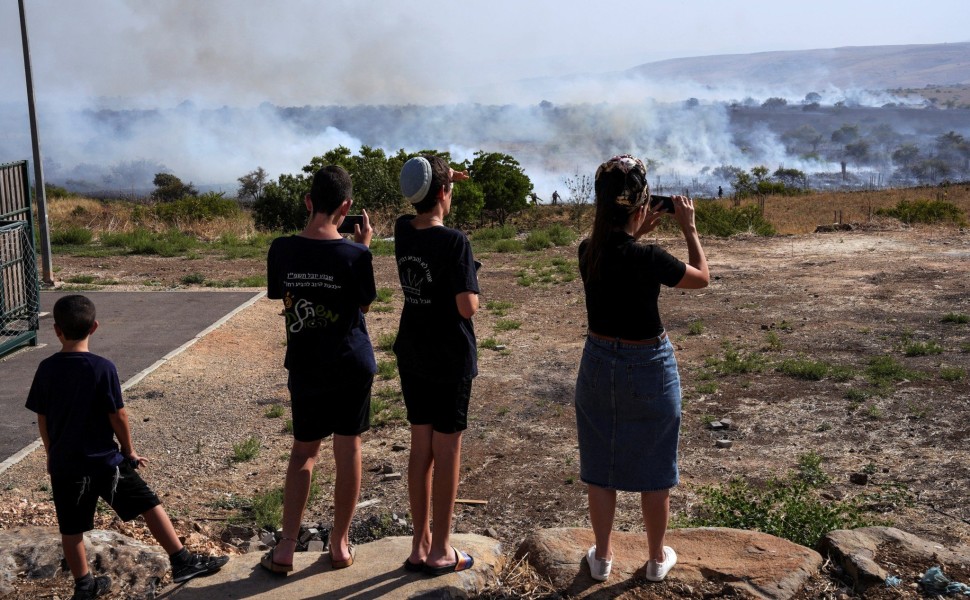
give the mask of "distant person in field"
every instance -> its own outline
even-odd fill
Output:
[[[217,571],[228,562],[228,557],[191,554],[182,544],[158,498],[134,469],[148,464],[147,458],[139,455],[134,448],[116,367],[111,361],[89,351],[89,338],[98,328],[95,305],[83,295],[69,295],[58,299],[53,308],[55,334],[62,345],[61,350],[39,364],[25,406],[38,415],[38,425],[47,456],[47,466],[65,560],[75,580],[73,600],[82,600],[98,597],[110,592],[111,580],[106,576],[93,577],[88,567],[83,534],[93,529],[97,502],[100,497],[126,522],[142,515],[152,534],[169,556],[174,582],[178,583]]]
[[[561,198],[557,191],[554,191],[552,195],[551,200],[552,205],[557,205],[561,200]]]
[[[723,197],[723,190],[722,186],[719,186],[718,189],[718,197],[719,199]]]
[[[469,179],[467,172],[454,171],[443,158],[431,155],[412,158],[403,166],[400,177],[401,194],[414,206],[417,214],[400,216],[395,225],[395,257],[405,300],[394,348],[412,437],[408,469],[408,491],[414,530],[411,552],[402,567],[434,576],[470,569],[475,561],[469,554],[451,546],[450,535],[460,473],[462,432],[467,428],[467,417],[473,379],[477,374],[477,350],[472,318],[480,306],[477,267],[468,238],[461,232],[443,225],[450,210],[454,183]]]
[[[373,378],[377,367],[364,316],[377,295],[370,246],[373,231],[365,210],[362,224],[355,226],[353,243],[337,231],[353,203],[351,176],[339,166],[325,166],[315,174],[310,192],[304,199],[310,217],[307,226],[298,235],[276,238],[269,249],[267,264],[268,298],[283,300],[287,341],[284,365],[288,372],[288,387],[291,399],[294,442],[289,460],[284,489],[282,536],[277,545],[261,558],[262,568],[283,575],[293,570],[293,556],[310,489],[312,473],[322,440],[332,435],[336,472],[334,488],[334,521],[329,540],[331,565],[335,570],[353,565],[355,553],[349,541],[349,532],[361,485],[361,434],[370,428],[370,403]]]
[[[531,202],[532,205],[537,205],[541,200],[535,192],[531,192],[529,195]]]
[[[650,207],[646,168],[640,159],[624,154],[601,164],[595,175],[595,218],[591,236],[579,245],[579,265],[584,287],[589,329],[576,382],[575,403],[582,479],[588,486],[589,511],[596,544],[587,550],[586,558],[592,577],[604,582],[610,575],[613,558],[611,535],[618,491],[639,492],[650,557],[645,567],[646,579],[660,582],[677,561],[676,552],[664,543],[669,513],[669,490],[679,483],[677,458],[681,410],[681,387],[676,357],[659,313],[658,300],[661,286],[694,289],[709,285],[708,265],[695,227],[693,201],[685,196],[673,196],[674,217],[687,242],[688,260],[687,265],[658,246],[639,244],[636,240],[655,229],[663,215],[661,205]]]

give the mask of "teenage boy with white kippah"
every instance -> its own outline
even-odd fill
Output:
[[[400,178],[402,194],[415,208],[418,214],[400,216],[395,225],[395,255],[405,303],[394,348],[397,357],[403,394],[411,427],[411,450],[408,469],[409,498],[414,530],[411,554],[404,563],[404,569],[436,576],[472,568],[474,558],[450,545],[450,534],[459,478],[462,432],[466,427],[472,380],[477,374],[477,352],[472,317],[478,309],[477,265],[467,238],[462,232],[444,226],[443,220],[451,208],[453,183],[469,179],[467,172],[455,172],[442,157],[430,155],[412,158],[403,167]]]

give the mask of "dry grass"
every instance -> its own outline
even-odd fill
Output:
[[[875,216],[875,210],[893,207],[901,201],[932,200],[945,200],[955,205],[970,217],[970,185],[963,184],[946,187],[930,187],[851,192],[819,192],[796,197],[769,196],[764,199],[764,215],[775,227],[779,234],[800,234],[813,232],[817,226],[841,221],[858,225],[888,225],[896,222]],[[48,212],[52,230],[77,226],[89,229],[97,235],[103,232],[127,232],[140,227],[156,231],[165,231],[173,225],[156,218],[149,205],[123,201],[101,201],[84,198],[62,198],[50,201]],[[558,222],[587,229],[591,225],[593,206],[578,212],[571,206],[539,206],[516,215],[512,222],[518,229],[529,230]],[[251,214],[243,210],[238,216],[230,218],[219,217],[208,221],[177,222],[175,227],[204,241],[216,239],[223,234],[231,234],[244,239],[255,232]],[[376,239],[392,236],[396,212],[370,212]],[[742,205],[757,204],[760,200],[753,198],[742,201]],[[732,206],[732,199],[715,200],[726,206]]]

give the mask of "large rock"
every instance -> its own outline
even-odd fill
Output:
[[[84,535],[88,563],[94,573],[111,577],[113,590],[125,590],[130,598],[147,598],[153,596],[158,582],[169,570],[168,557],[161,547],[147,545],[116,532],[93,530]],[[55,527],[24,527],[10,530],[0,530],[0,594],[9,592],[18,573],[23,573],[27,579],[45,579],[61,575],[63,554],[60,534]]]
[[[820,547],[852,580],[857,591],[862,591],[874,585],[883,585],[890,574],[879,562],[897,564],[924,563],[939,566],[958,566],[970,568],[970,548],[962,547],[952,550],[893,527],[867,527],[851,530],[836,530],[825,535],[820,543]]]
[[[472,569],[435,578],[403,570],[403,563],[411,549],[411,537],[390,537],[357,546],[355,562],[349,569],[333,570],[327,553],[300,552],[294,556],[295,571],[284,577],[270,574],[259,566],[260,554],[254,553],[235,557],[219,572],[207,577],[194,579],[165,596],[174,600],[215,600],[244,597],[248,600],[275,600],[341,598],[402,600],[412,598],[465,598],[479,594],[487,584],[496,584],[505,561],[500,543],[494,539],[472,534],[454,534],[451,539],[454,546],[471,554],[476,561]]]
[[[669,530],[664,541],[678,553],[678,563],[667,577],[667,581],[688,585],[695,585],[714,582],[748,597],[779,600],[793,597],[820,568],[823,558],[813,550],[767,534],[724,528],[691,528]],[[646,535],[642,533],[615,532],[613,538],[614,561],[610,580],[601,583],[592,579],[584,559],[586,551],[595,541],[590,529],[566,528],[541,530],[526,539],[517,551],[516,558],[526,557],[527,562],[557,589],[579,598],[613,598],[635,587],[652,585],[643,578],[645,564],[649,557]]]

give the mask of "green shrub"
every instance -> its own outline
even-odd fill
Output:
[[[525,241],[524,244],[525,249],[529,251],[537,251],[546,249],[552,247],[553,245],[550,237],[546,231],[539,230],[530,232]]]
[[[184,276],[179,280],[185,285],[200,285],[204,283],[205,279],[204,275],[197,273],[192,273]]]
[[[556,223],[546,228],[545,231],[549,237],[550,241],[556,246],[567,246],[574,242],[577,236],[573,230],[561,224]]]
[[[395,360],[382,360],[377,362],[377,366],[378,370],[377,375],[382,380],[387,380],[394,379],[397,374],[397,365]]]
[[[943,353],[943,348],[937,343],[933,341],[929,341],[927,342],[910,342],[904,345],[903,351],[906,355],[911,357],[918,356],[935,355]]]
[[[906,368],[895,360],[892,356],[885,355],[871,358],[866,370],[866,375],[869,381],[876,385],[883,385],[904,380],[913,380],[922,378],[922,373],[910,370]]]
[[[942,380],[950,382],[956,382],[962,380],[966,374],[964,369],[956,367],[941,367],[939,373]]]
[[[743,354],[738,350],[734,348],[730,343],[724,344],[724,359],[710,358],[706,361],[707,366],[713,369],[720,374],[725,375],[733,375],[760,372],[764,366],[764,359],[753,353]]]
[[[86,245],[90,243],[93,238],[93,234],[89,229],[78,226],[71,226],[65,229],[53,231],[50,236],[50,243],[57,246],[70,245]]]
[[[401,392],[393,388],[383,388],[372,395],[370,406],[370,418],[372,427],[379,427],[396,423],[402,423],[406,421],[407,414],[403,401],[403,396]]]
[[[157,217],[164,222],[172,224],[184,222],[197,222],[210,221],[218,217],[233,217],[239,214],[240,210],[236,201],[224,198],[224,192],[211,192],[195,196],[189,195],[174,201],[156,204],[154,210]]]
[[[369,248],[370,248],[372,255],[377,256],[394,256],[394,244],[393,240],[373,239]]]
[[[233,453],[231,459],[232,462],[245,462],[253,459],[258,455],[260,448],[260,439],[254,436],[233,445]]]
[[[763,236],[770,236],[776,233],[775,229],[771,223],[765,219],[759,206],[751,205],[733,208],[728,208],[713,202],[695,202],[697,230],[700,234],[725,237],[741,233],[752,233]]]
[[[498,317],[502,317],[506,316],[509,310],[515,306],[512,302],[504,301],[486,301],[485,308],[494,315]]]
[[[829,365],[824,362],[799,358],[797,359],[787,359],[781,362],[776,368],[777,371],[795,378],[813,381],[818,381],[824,378],[828,373],[830,369]]]
[[[692,527],[724,527],[759,531],[780,537],[813,549],[825,534],[835,529],[851,529],[870,525],[874,522],[865,516],[861,499],[823,502],[811,482],[818,474],[810,469],[806,478],[797,474],[782,479],[772,478],[763,487],[756,487],[736,477],[724,486],[710,486],[699,489],[700,502],[696,504],[697,515],[686,518],[683,524]]]
[[[502,319],[495,322],[495,330],[500,332],[503,331],[518,330],[521,326],[521,322],[516,320],[506,319]]]
[[[390,301],[393,296],[393,289],[385,287],[381,287],[376,290],[377,293],[375,301],[381,303],[386,303]]]
[[[960,208],[950,202],[937,200],[917,200],[913,201],[901,200],[895,207],[876,210],[876,214],[895,218],[905,223],[910,224],[918,223],[927,224],[946,222],[962,225],[966,225],[966,218]]]
[[[188,250],[198,246],[199,242],[192,236],[173,228],[159,234],[154,233],[144,228],[138,228],[131,232],[125,233],[106,233],[101,236],[102,246],[124,248],[129,254],[156,255],[170,257],[183,254]]]
[[[275,404],[268,408],[264,416],[267,418],[277,418],[282,417],[285,413],[285,408],[281,405]]]
[[[70,277],[66,279],[66,283],[78,284],[82,284],[86,285],[95,283],[97,281],[97,277],[92,275],[82,275],[84,274]]]
[[[697,320],[689,323],[688,328],[688,335],[699,335],[703,333],[704,329],[704,325],[702,320]]]
[[[965,324],[970,323],[970,315],[959,313],[949,313],[943,317],[942,322],[947,323],[961,324]]]
[[[393,352],[393,346],[396,340],[397,332],[395,332],[380,334],[377,339],[377,349],[386,352]]]
[[[520,253],[523,249],[523,244],[519,240],[511,239],[499,239],[493,246],[494,251],[500,253]]]
[[[515,238],[517,232],[514,227],[508,225],[504,225],[499,227],[479,229],[473,233],[472,238],[475,241],[494,241],[511,239]]]

